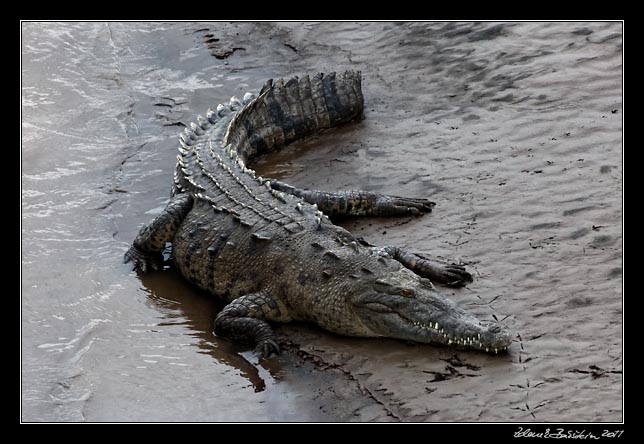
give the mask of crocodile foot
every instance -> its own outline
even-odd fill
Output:
[[[399,247],[390,246],[377,249],[377,254],[387,256],[398,261],[404,266],[420,276],[429,279],[433,282],[450,287],[461,287],[473,281],[472,275],[461,265],[453,263],[449,264],[440,263],[429,259],[418,253],[411,253]]]
[[[281,351],[279,346],[275,340],[271,339],[265,339],[258,342],[254,350],[254,354],[256,355],[259,360],[269,358],[272,354],[279,355]]]
[[[399,216],[410,215],[418,216],[426,212],[431,212],[436,203],[422,198],[409,198],[385,195],[379,195],[376,199],[375,207],[380,209],[375,215]]]
[[[274,179],[270,179],[266,182],[272,189],[290,194],[301,198],[311,204],[317,205],[318,209],[328,216],[365,216],[388,217],[415,215],[420,215],[425,212],[430,212],[436,203],[423,198],[407,198],[360,190],[333,192],[314,190],[304,190]]]
[[[132,262],[134,266],[134,270],[140,270],[141,272],[156,271],[162,269],[163,257],[161,254],[157,253],[152,254],[144,252],[134,246],[131,246],[124,256],[124,263]]]
[[[461,265],[452,263],[453,264],[434,266],[439,269],[433,272],[442,275],[440,279],[441,283],[449,287],[461,287],[473,281],[472,275],[466,271],[465,267]]]

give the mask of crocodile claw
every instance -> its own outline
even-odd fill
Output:
[[[441,271],[445,276],[445,280],[444,285],[451,287],[460,287],[472,282],[473,280],[472,275],[468,272],[466,270],[464,266],[456,264],[448,264],[450,265],[445,265]]]
[[[414,209],[418,213],[427,212],[431,212],[436,203],[426,199],[404,198],[398,198],[397,205],[406,206],[410,209],[412,213]]]
[[[254,349],[254,353],[257,357],[260,360],[264,359],[269,358],[272,354],[279,355],[281,351],[279,346],[275,340],[271,339],[265,339],[260,341]]]
[[[124,263],[132,262],[134,266],[134,270],[139,270],[144,273],[150,271],[159,271],[162,267],[162,255],[155,255],[144,252],[132,245],[124,255]]]
[[[407,214],[417,216],[419,216],[426,212],[431,212],[436,203],[422,198],[409,198],[394,196],[385,196],[395,208],[395,214],[402,215]]]

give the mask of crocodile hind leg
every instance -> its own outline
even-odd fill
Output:
[[[172,241],[181,223],[192,207],[193,201],[192,197],[187,194],[178,194],[171,198],[171,199],[162,212],[153,220],[142,228],[129,249],[124,256],[124,262],[133,262],[135,269],[139,269],[143,272],[160,269],[162,261],[162,251],[164,250],[166,243]]]
[[[452,287],[460,287],[472,282],[472,276],[462,265],[454,264],[443,264],[433,261],[414,253],[411,253],[399,247],[391,246],[387,246],[381,248],[373,247],[379,255],[391,258],[396,260],[419,276],[427,278],[436,283]]]
[[[214,331],[216,335],[235,341],[250,343],[254,345],[254,353],[261,359],[269,357],[272,353],[279,354],[280,350],[273,331],[267,321],[288,322],[290,319],[284,306],[264,292],[258,292],[239,297],[230,302],[217,316],[214,322]]]
[[[328,192],[311,190],[303,190],[274,179],[270,179],[270,185],[273,189],[297,196],[309,203],[317,205],[319,210],[329,216],[337,215],[352,216],[396,216],[419,215],[424,212],[430,212],[435,204],[427,199],[417,198],[406,198],[365,191]]]

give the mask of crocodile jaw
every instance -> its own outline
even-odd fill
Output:
[[[426,343],[438,344],[473,350],[480,350],[492,353],[505,351],[513,339],[507,328],[499,324],[485,324],[467,313],[444,295],[432,288],[416,286],[413,297],[372,292],[354,300],[354,311],[364,325],[376,335]]]

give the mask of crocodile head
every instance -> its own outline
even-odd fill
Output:
[[[496,323],[484,324],[457,305],[437,290],[428,280],[402,270],[388,275],[385,279],[377,279],[368,287],[352,298],[353,310],[367,329],[375,336],[390,337],[424,343],[442,344],[467,349],[483,350],[492,353],[497,353],[506,350],[513,338],[507,328]]]

